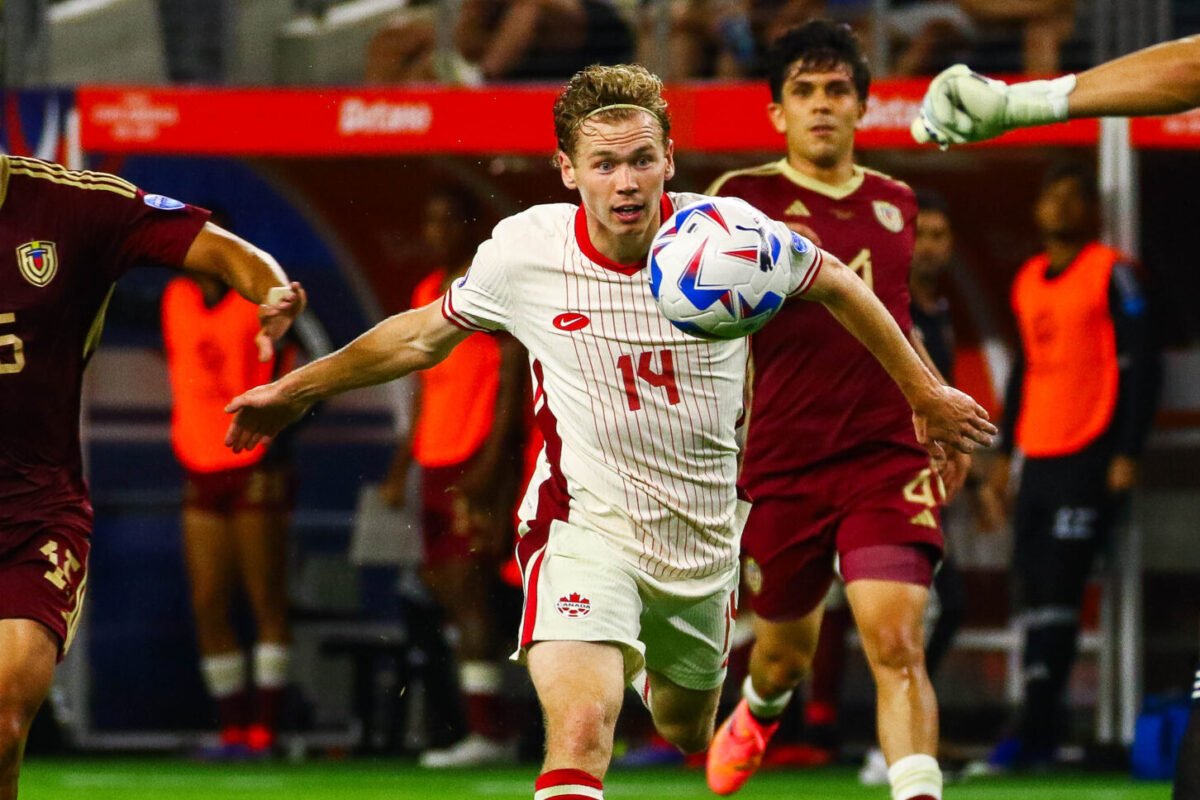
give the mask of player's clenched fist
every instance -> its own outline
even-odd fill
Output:
[[[943,71],[933,80],[923,100],[920,115],[912,122],[911,131],[913,138],[922,143],[933,141],[944,149],[952,144],[963,144],[992,138],[1012,129],[1063,121],[1067,118],[1069,93],[1075,88],[1076,76],[1070,75],[1052,80],[1041,80],[1009,84],[975,73],[963,64],[957,64]]]

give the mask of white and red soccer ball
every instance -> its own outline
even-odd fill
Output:
[[[784,228],[741,199],[709,197],[680,208],[665,221],[652,242],[649,261],[650,289],[663,315],[680,330],[704,339],[732,339],[747,336],[762,328],[776,314],[786,298],[791,282],[790,238]]]

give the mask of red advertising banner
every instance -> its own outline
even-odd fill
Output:
[[[83,149],[91,152],[305,156],[457,154],[549,154],[554,148],[552,107],[558,88],[542,86],[471,89],[226,89],[81,87],[77,94]],[[767,120],[768,91],[761,83],[676,85],[668,90],[676,145],[685,151],[722,152],[774,152],[782,149],[782,138]],[[877,81],[857,140],[859,148],[919,148],[907,132],[928,82],[922,80]],[[1080,121],[1012,133],[986,146],[1092,145],[1098,138],[1096,121]]]
[[[1136,149],[1193,149],[1200,148],[1200,110],[1194,110],[1187,113],[1164,117],[1143,118],[1131,120],[1131,141]]]

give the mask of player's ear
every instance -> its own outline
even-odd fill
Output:
[[[674,146],[674,141],[669,139],[667,142],[665,150],[665,163],[666,167],[665,174],[665,179],[670,180],[675,175]]]
[[[857,128],[861,125],[865,117],[868,104],[868,100],[864,98],[865,99],[860,100],[858,106],[858,117],[854,126]]]
[[[562,181],[566,188],[573,191],[577,189],[578,185],[575,177],[573,164],[571,162],[570,158],[564,151],[560,150],[556,155]]]
[[[772,102],[767,105],[767,111],[768,117],[774,129],[780,134],[786,134],[786,123],[782,103]]]

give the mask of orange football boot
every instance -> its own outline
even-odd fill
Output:
[[[715,793],[722,796],[732,794],[739,790],[759,768],[768,742],[779,726],[779,721],[766,726],[754,718],[750,711],[746,700],[742,699],[728,719],[718,729],[708,750],[706,772],[708,786]]]

